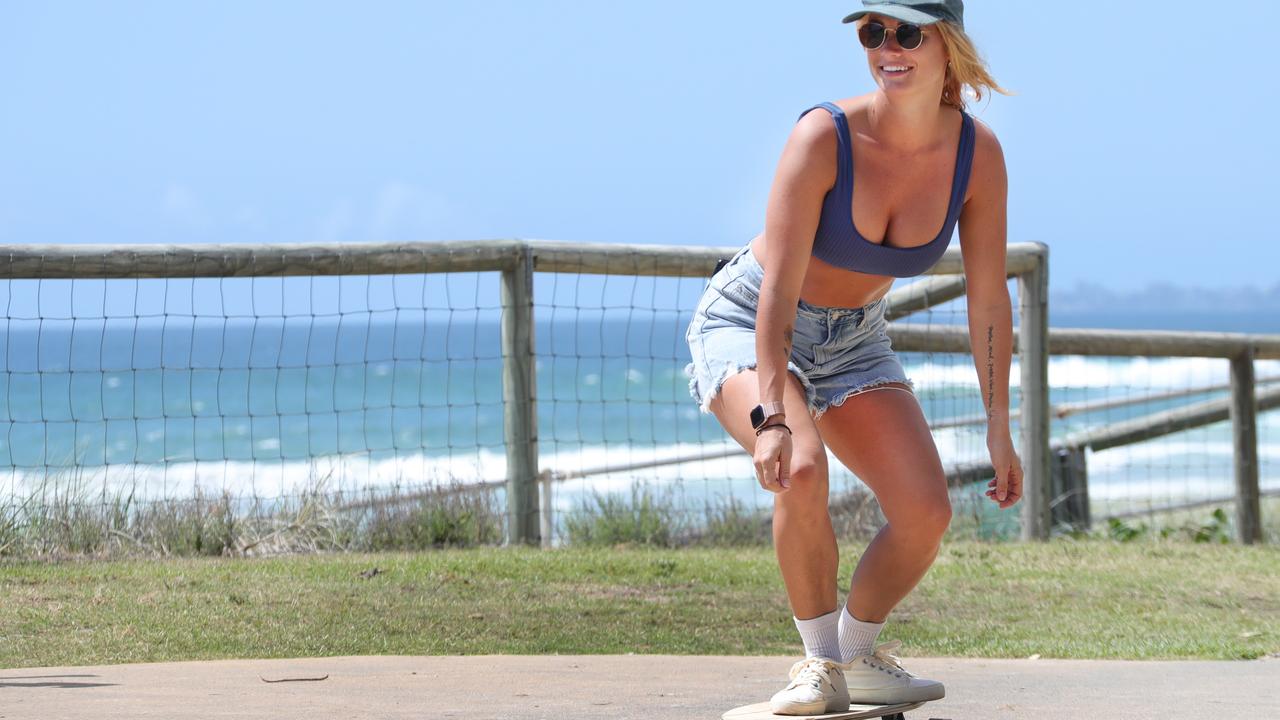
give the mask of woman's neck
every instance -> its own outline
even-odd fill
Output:
[[[918,151],[936,143],[942,132],[945,107],[937,100],[927,96],[899,97],[891,101],[882,90],[874,94],[868,107],[868,125],[875,139],[881,144],[891,149],[902,152]]]

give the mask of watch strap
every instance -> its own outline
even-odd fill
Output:
[[[771,402],[761,404],[765,418],[767,418],[773,415],[784,413],[784,403],[780,401]]]
[[[759,429],[764,425],[768,418],[783,413],[783,403],[779,402],[772,402],[761,405],[757,405],[751,409],[750,419],[753,429]]]

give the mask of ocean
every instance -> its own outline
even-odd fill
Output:
[[[25,497],[47,480],[76,485],[87,499],[131,490],[137,500],[192,496],[196,485],[209,492],[261,498],[290,497],[322,479],[330,489],[401,488],[502,479],[505,474],[499,325],[481,312],[433,313],[420,309],[326,317],[270,318],[153,317],[39,320],[8,317],[0,343],[0,495]],[[711,416],[700,413],[688,393],[686,313],[645,310],[551,311],[540,307],[536,315],[538,436],[541,469],[564,472],[736,448]],[[1089,455],[1089,489],[1095,506],[1118,510],[1232,494],[1231,437],[1227,422]],[[638,479],[672,495],[679,508],[700,516],[707,504],[733,498],[752,506],[768,504],[744,452],[723,457],[641,470],[606,472],[557,484],[552,500],[558,517],[588,501],[593,492],[624,492]],[[1051,403],[1129,397],[1228,382],[1226,360],[1192,358],[1111,358],[1067,356],[1050,358]],[[901,354],[931,423],[980,414],[976,371],[969,355],[905,353]],[[1056,326],[1277,332],[1271,314],[1131,316],[1079,313],[1051,318]],[[1053,436],[1226,394],[1221,393],[1110,408],[1053,422]],[[985,459],[983,425],[935,429],[935,441],[946,464]],[[1280,488],[1280,420],[1274,412],[1259,417],[1260,459],[1264,490]],[[854,486],[857,481],[833,459],[832,493]],[[1280,361],[1258,361],[1258,378],[1280,376]],[[1011,370],[1016,407],[1017,357]],[[975,501],[982,488],[974,487],[963,499]]]

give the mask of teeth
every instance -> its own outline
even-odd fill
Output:
[[[883,66],[882,69],[886,71],[895,72],[905,71],[909,69],[908,67],[904,66]]]

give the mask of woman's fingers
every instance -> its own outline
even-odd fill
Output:
[[[999,475],[988,482],[988,489],[985,494],[993,501],[998,503],[1002,509],[1016,504],[1022,496],[1022,483],[1021,470],[1016,465],[1006,472],[1003,477]],[[1000,498],[1000,492],[1004,490],[1004,497]]]
[[[755,467],[759,483],[765,490],[775,493],[780,493],[788,489],[790,484],[789,471],[789,465],[791,450],[789,438],[779,440],[761,441],[757,446],[757,454],[755,458]]]
[[[783,443],[779,457],[779,483],[782,489],[787,489],[790,485],[789,467],[791,452],[791,445],[789,441]]]
[[[762,459],[757,459],[755,464],[758,480],[763,488],[768,489],[772,479],[772,464],[767,457]]]
[[[762,488],[770,492],[779,493],[787,489],[786,485],[781,484],[776,471],[776,462],[772,461],[768,461],[765,468],[759,472],[759,478]]]

